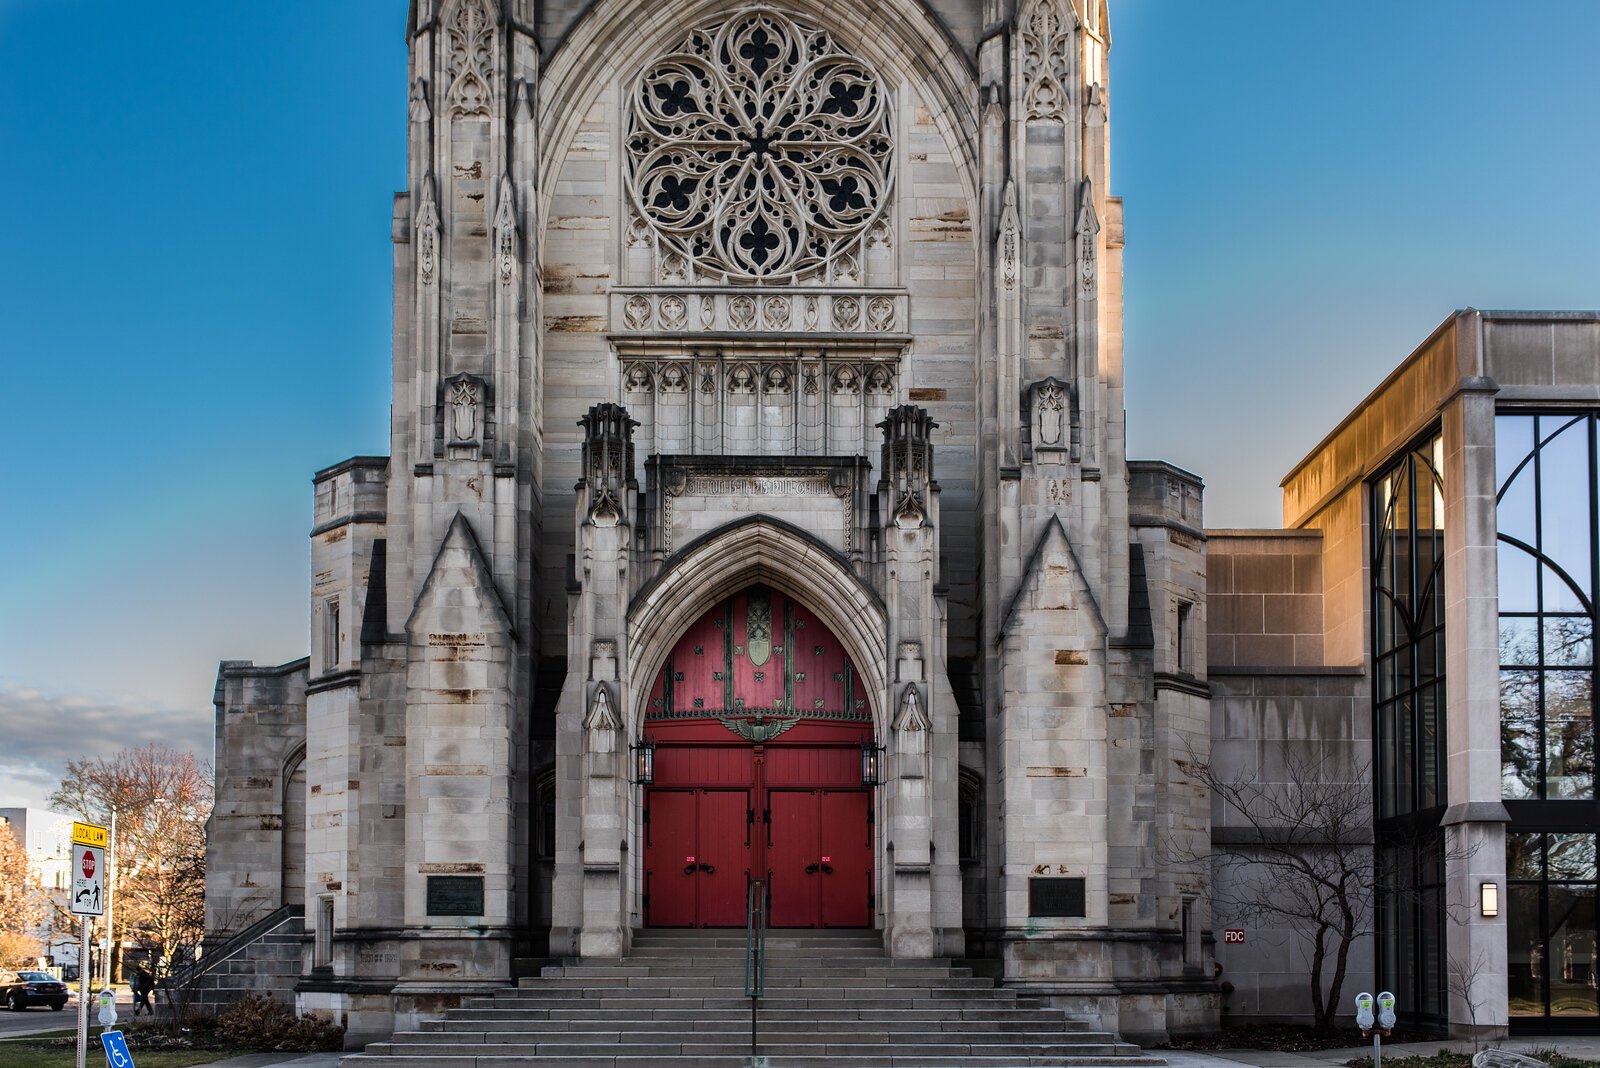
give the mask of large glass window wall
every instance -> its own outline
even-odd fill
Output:
[[[1596,834],[1512,832],[1507,835],[1509,1008],[1511,1018],[1593,1023],[1600,1014],[1600,978],[1597,972],[1596,898],[1597,894]]]
[[[1445,802],[1445,654],[1443,441],[1437,432],[1414,445],[1371,483],[1374,749],[1380,983],[1395,991],[1410,1015],[1419,1020],[1444,1020],[1441,820]]]
[[[1594,760],[1596,670],[1594,653],[1595,607],[1600,598],[1597,521],[1600,511],[1600,422],[1594,412],[1501,413],[1496,421],[1499,631],[1502,791],[1512,822],[1507,834],[1507,918],[1509,1006],[1511,1020],[1539,1028],[1569,1024],[1593,1027],[1600,1019],[1596,966],[1596,827],[1600,825],[1600,807],[1596,803]]]
[[[1594,722],[1595,490],[1596,419],[1592,414],[1504,415],[1497,418],[1496,442],[1502,734],[1502,793],[1507,800],[1594,798]]]

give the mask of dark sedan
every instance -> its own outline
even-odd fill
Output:
[[[68,1001],[69,987],[48,974],[38,971],[21,971],[0,974],[0,993],[7,1007],[13,1011],[20,1011],[35,1005],[48,1005],[52,1010],[61,1011]]]

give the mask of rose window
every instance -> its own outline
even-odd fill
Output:
[[[695,30],[672,52],[645,69],[633,93],[626,154],[628,183],[635,207],[659,237],[664,248],[688,258],[701,278],[754,281],[786,281],[821,275],[854,248],[885,209],[891,190],[890,96],[882,80],[829,36],[765,8],[746,11],[724,22]]]

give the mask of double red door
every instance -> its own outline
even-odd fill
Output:
[[[871,925],[872,869],[871,828],[869,821],[869,795],[865,790],[773,789],[768,794],[767,853],[770,884],[770,923],[777,927],[863,927]]]
[[[746,921],[746,890],[751,870],[751,832],[753,815],[749,790],[719,789],[651,789],[648,802],[646,891],[650,908],[649,922],[654,926],[740,926]]]
[[[808,776],[782,775],[769,787],[761,760],[750,761],[750,785],[687,785],[697,767],[709,768],[706,779],[725,778],[732,767],[730,752],[684,750],[658,753],[658,765],[666,764],[676,785],[651,787],[646,792],[644,889],[646,924],[657,927],[737,927],[745,924],[749,881],[761,878],[768,888],[771,925],[778,927],[866,927],[872,924],[873,894],[871,796],[866,789],[795,783]]]

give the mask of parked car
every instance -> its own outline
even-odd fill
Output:
[[[35,1005],[48,1005],[52,1010],[59,1011],[65,1007],[68,999],[69,987],[48,974],[40,971],[25,970],[16,972],[0,973],[0,996],[11,1011],[20,1011]]]

